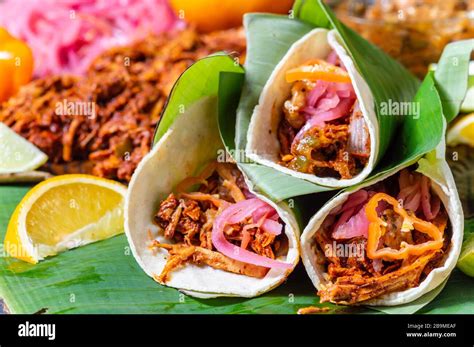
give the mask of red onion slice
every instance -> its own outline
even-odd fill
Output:
[[[316,109],[316,110],[320,112],[323,111],[327,111],[333,109],[339,104],[340,100],[339,96],[336,94],[331,93],[327,93],[324,98],[321,98],[317,104]]]
[[[408,196],[404,201],[403,206],[406,210],[411,210],[409,211],[415,212],[417,211],[420,205],[421,198],[421,194],[419,190],[416,191],[416,192]]]
[[[315,127],[322,126],[324,125],[324,122],[335,120],[344,116],[348,114],[353,103],[353,99],[343,99],[336,107],[330,110],[326,111],[319,112],[313,111],[315,112],[312,116],[306,123],[298,132],[294,139],[292,145],[293,149],[297,144],[309,130]]]
[[[322,81],[317,81],[315,86],[309,93],[306,102],[307,106],[315,106],[318,101],[322,95],[326,92],[327,89],[330,84],[330,82]]]
[[[280,223],[271,219],[265,219],[265,220],[262,225],[262,229],[266,232],[267,232],[276,236],[280,235],[282,231],[282,227],[283,227]]]
[[[267,204],[266,204],[256,209],[252,214],[252,218],[254,223],[256,223],[260,221],[264,216],[268,216],[267,217],[275,212],[274,208]]]
[[[367,238],[368,234],[369,222],[365,210],[365,204],[356,214],[349,218],[346,222],[336,225],[332,234],[332,237],[337,240],[340,239],[350,239],[356,237],[362,237]],[[342,215],[340,220],[342,220]],[[350,211],[354,210],[347,210]]]
[[[431,204],[430,183],[430,179],[425,176],[421,176],[421,203],[424,215],[428,221],[432,220],[436,217],[439,212],[440,208],[440,201],[438,197],[434,197],[433,201],[434,209]]]
[[[224,227],[228,224],[234,224],[240,222],[251,215],[259,208],[265,205],[266,203],[258,199],[251,199],[241,201],[228,207],[215,219],[212,231],[212,242],[215,248],[221,253],[232,259],[251,264],[268,268],[290,269],[293,268],[293,264],[286,263],[262,256],[256,254],[241,248],[227,241],[223,233]]]

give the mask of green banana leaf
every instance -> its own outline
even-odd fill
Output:
[[[15,313],[33,313],[37,312],[58,313],[244,313],[295,314],[299,308],[309,306],[327,307],[328,313],[337,312],[348,312],[353,309],[327,304],[319,304],[313,288],[301,264],[284,285],[265,295],[254,299],[224,298],[205,300],[188,297],[174,289],[162,286],[146,275],[138,265],[132,255],[124,235],[119,236],[65,252],[34,265],[10,258],[4,251],[0,255],[0,297],[4,300],[9,311]],[[219,80],[219,72],[243,72],[242,68],[226,55],[220,54],[201,60],[185,71],[174,88],[157,132],[157,138],[163,135],[185,107],[189,106],[201,96],[217,95]],[[4,238],[9,219],[19,201],[29,190],[31,186],[0,186],[0,238]],[[236,123],[230,123],[230,131]],[[201,80],[200,84],[196,85],[196,80]],[[217,116],[217,112],[208,116]],[[301,215],[299,219],[306,218]]]
[[[173,289],[161,286],[145,275],[134,260],[124,235],[120,235],[111,239],[95,243],[66,252],[33,265],[9,258],[3,252],[0,261],[0,297],[6,302],[7,310],[13,313],[35,313],[39,311],[49,313],[180,313],[229,314],[242,313],[295,314],[299,308],[308,306],[329,307],[329,313],[376,313],[364,308],[349,308],[327,304],[319,304],[315,291],[301,264],[283,285],[268,294],[253,299],[221,298],[206,300],[200,300],[185,296]],[[465,290],[474,284],[474,280],[456,271],[448,282],[442,293],[430,304],[422,309],[424,313],[468,313],[473,311],[474,291]],[[4,237],[8,221],[15,207],[30,188],[26,186],[0,186],[0,238]]]
[[[36,265],[28,264],[8,257],[2,252],[0,260],[0,297],[4,300],[9,311],[15,313],[33,313],[37,312],[56,313],[243,313],[294,314],[300,308],[308,306],[327,307],[329,313],[376,313],[363,307],[350,308],[328,304],[320,304],[313,288],[301,264],[289,278],[287,282],[275,290],[260,297],[251,299],[229,298],[220,298],[208,300],[201,300],[184,296],[174,289],[161,286],[144,274],[133,258],[124,235],[120,235],[113,238],[75,249],[45,260]],[[31,186],[0,186],[0,238],[4,237],[9,218],[17,204]],[[312,196],[297,197],[299,204],[314,206],[312,210],[304,210],[302,217],[305,222],[319,206]],[[450,312],[463,312],[467,304],[474,300],[472,296],[464,296],[462,301],[450,303]],[[229,67],[227,57],[216,57],[203,63],[218,69]],[[184,76],[182,89],[188,84],[192,85],[195,71],[203,71],[199,69],[190,69]],[[460,284],[470,280],[466,276],[460,275]],[[320,204],[327,199],[321,197]],[[445,291],[451,287],[449,281]],[[200,78],[206,78],[201,73]],[[438,306],[433,307],[439,311]]]
[[[132,255],[124,234],[113,238],[68,251],[34,265],[10,258],[3,251],[0,260],[0,297],[5,301],[8,311],[14,313],[35,313],[40,311],[47,313],[202,313],[206,314],[235,313],[293,314],[301,307],[313,305],[329,308],[329,312],[342,312],[348,309],[331,305],[318,305],[312,286],[301,266],[290,277],[287,283],[264,296],[248,300],[236,298],[223,298],[207,300],[194,299],[181,294],[177,290],[159,285],[145,274],[138,265]],[[0,238],[4,238],[8,221],[15,207],[30,188],[29,186],[0,186]]]
[[[119,236],[75,249],[47,259],[36,265],[28,264],[8,257],[3,250],[0,254],[0,297],[5,301],[8,311],[15,313],[179,313],[245,313],[294,314],[299,308],[309,306],[328,307],[328,313],[375,313],[363,307],[350,308],[328,304],[320,304],[314,289],[301,264],[282,286],[271,292],[257,298],[250,299],[230,298],[220,298],[205,300],[190,298],[173,289],[161,286],[144,274],[134,260],[124,235]],[[191,68],[181,81],[184,85],[182,102],[173,104],[174,112],[168,107],[164,115],[157,132],[157,138],[163,135],[172,123],[175,115],[199,99],[199,95],[192,92],[197,80],[206,81],[200,85],[212,95],[225,77],[209,78],[206,72],[215,68],[234,74],[243,74],[239,65],[230,66],[227,57],[217,58],[220,64],[214,65],[216,60],[203,60],[207,68],[202,65]],[[473,311],[474,291],[465,290],[474,284],[474,280],[455,270],[439,296],[419,312],[426,313],[468,313]],[[9,219],[16,206],[31,186],[23,185],[0,186],[0,239],[4,238]],[[299,203],[313,207],[302,211],[302,220],[307,220],[318,207],[312,195],[295,198]],[[240,88],[233,88],[228,91],[228,99],[234,103],[220,105],[219,109],[227,107],[232,110],[237,104],[233,98],[240,93]],[[281,200],[292,191],[287,181],[280,181],[288,192],[280,195]],[[228,138],[233,128],[228,126],[220,129],[224,137]],[[320,204],[327,199],[328,192],[317,195]],[[258,167],[253,173],[261,175]],[[233,75],[231,84],[237,84]],[[190,94],[185,93],[186,88]]]
[[[34,265],[10,258],[3,251],[0,260],[0,297],[4,300],[9,311],[15,313],[33,313],[37,312],[58,313],[243,313],[294,314],[299,308],[312,305],[327,308],[328,313],[339,312],[348,312],[353,309],[327,304],[320,304],[301,264],[285,284],[265,295],[254,299],[222,298],[207,300],[197,299],[185,296],[175,289],[161,286],[143,272],[134,259],[124,235],[120,235],[113,238],[65,252]],[[219,72],[242,71],[241,67],[235,65],[232,59],[225,55],[217,55],[202,60],[193,65],[183,74],[174,88],[157,132],[159,138],[180,114],[180,105],[190,106],[199,90],[201,97],[217,94]],[[4,237],[9,219],[15,207],[31,186],[0,186],[0,238]],[[195,82],[197,78],[207,82],[197,88]],[[193,94],[191,99],[182,99],[188,92]],[[217,117],[217,111],[209,117]],[[230,131],[235,126],[231,123]]]

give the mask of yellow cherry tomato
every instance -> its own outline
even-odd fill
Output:
[[[27,83],[31,80],[33,73],[33,55],[31,50],[26,43],[10,35],[6,29],[0,27],[0,102],[7,100],[11,96],[15,94],[21,86]]]

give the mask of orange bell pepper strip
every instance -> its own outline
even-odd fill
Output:
[[[366,208],[366,214],[370,224],[369,225],[367,247],[367,256],[372,259],[396,260],[405,259],[410,255],[418,256],[430,251],[439,250],[443,245],[443,232],[431,223],[420,219],[414,215],[410,214],[400,206],[399,202],[394,198],[384,193],[377,193],[368,202]],[[376,210],[379,202],[383,200],[392,205],[395,212],[403,218],[403,226],[408,226],[418,231],[426,234],[432,238],[432,240],[416,245],[409,244],[405,242],[402,242],[399,250],[388,248],[384,248],[377,250],[379,244],[379,240],[383,235],[388,224],[379,217]]]
[[[352,83],[349,74],[343,69],[337,66],[331,64],[323,60],[318,59],[314,59],[305,63],[301,66],[291,69],[287,71],[285,76],[288,83],[303,80],[316,81],[321,80],[331,82],[348,83]]]
[[[33,54],[30,48],[22,41],[10,35],[4,28],[0,28],[0,102],[7,100],[11,96],[15,94],[21,86],[27,83],[31,80],[33,73]]]

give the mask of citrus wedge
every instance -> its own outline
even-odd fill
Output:
[[[87,175],[63,175],[46,180],[32,188],[21,201],[12,215],[8,226],[4,244],[6,252],[12,257],[32,263],[36,263],[46,257],[54,255],[66,250],[108,238],[123,232],[123,209],[126,187],[117,182]]]
[[[457,266],[462,271],[469,276],[474,277],[474,234],[471,234],[464,242],[462,248],[461,254],[458,261]]]
[[[6,125],[0,122],[0,174],[9,173],[16,173],[34,170],[42,165],[47,161],[48,157],[41,151],[31,143],[16,133]]]
[[[463,117],[455,123],[451,129],[449,129],[447,136],[447,145],[454,146],[460,144],[465,144],[474,147],[474,112]]]

